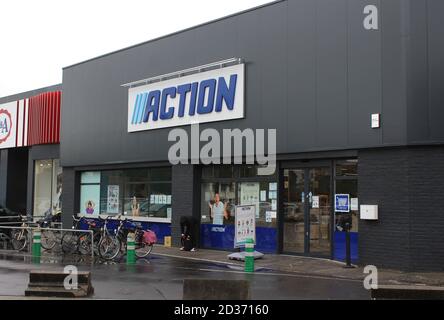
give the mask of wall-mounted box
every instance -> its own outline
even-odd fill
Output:
[[[374,114],[372,114],[371,117],[371,128],[376,129],[376,128],[380,128],[380,114],[378,113]]]
[[[360,219],[363,220],[378,220],[378,205],[360,205]]]

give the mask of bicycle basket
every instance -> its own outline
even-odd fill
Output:
[[[157,238],[156,233],[150,230],[146,230],[148,231],[144,231],[142,240],[143,242],[143,243],[151,245],[157,242]]]

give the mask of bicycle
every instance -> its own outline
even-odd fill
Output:
[[[107,250],[108,256],[103,255],[102,251],[104,248],[99,243],[99,253],[103,258],[107,260],[111,260],[115,259],[120,252],[125,253],[127,246],[127,237],[130,232],[134,233],[135,241],[135,253],[138,258],[142,258],[148,256],[151,252],[153,248],[153,243],[148,243],[144,241],[144,233],[149,231],[145,231],[139,226],[134,225],[134,223],[128,221],[128,219],[123,219],[125,220],[120,220],[119,224],[114,235],[108,235],[107,238],[102,239],[103,242],[112,243],[112,245]],[[130,227],[125,227],[126,223],[130,223]],[[120,214],[117,218],[120,219]],[[112,251],[109,249],[112,248]]]
[[[66,254],[72,254],[76,253],[85,254],[91,254],[91,235],[84,232],[78,231],[77,232],[67,232],[62,236],[61,241],[61,245],[62,251]],[[90,222],[85,220],[88,226],[88,230],[93,230],[93,244],[97,244],[100,240],[101,232],[96,232],[101,230],[101,228],[98,228],[95,222]],[[75,215],[72,216],[74,223],[72,229],[74,230],[78,230],[80,223],[85,219],[82,217],[77,219]],[[106,220],[104,225],[106,229]],[[95,248],[94,250],[95,254],[97,252]],[[99,220],[102,220],[99,216]]]
[[[91,254],[91,248],[93,248],[95,255],[98,255],[98,244],[107,227],[107,219],[98,218],[102,223],[102,227],[98,226],[96,221],[92,221],[84,220],[88,226],[88,230],[93,230],[92,243],[91,242],[91,238],[90,234],[83,233],[79,235],[78,241],[79,243],[78,249],[81,254],[87,255]]]
[[[29,231],[25,228],[28,227],[27,218],[26,216],[19,215],[19,217],[21,221],[21,225],[19,225],[23,228],[18,229],[14,229],[10,231],[10,236],[9,236],[5,234],[6,237],[9,237],[9,241],[11,242],[13,249],[18,251],[22,251],[26,248],[29,241]]]
[[[56,244],[61,242],[61,238],[62,236],[60,231],[48,230],[44,228],[50,228],[53,226],[53,222],[60,222],[58,221],[61,212],[54,215],[52,213],[49,209],[45,214],[45,217],[37,222],[38,226],[43,229],[41,233],[41,244],[42,248],[46,250],[50,250],[54,248]]]
[[[118,235],[121,231],[122,225],[122,220],[121,220],[116,230],[112,234],[106,227],[103,231],[102,236],[99,242],[98,247],[99,256],[106,260],[113,260],[117,256],[120,251],[121,242]],[[120,220],[120,214],[116,218]]]

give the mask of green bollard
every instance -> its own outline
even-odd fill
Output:
[[[251,239],[246,239],[245,244],[245,267],[244,271],[247,272],[251,273],[254,272],[254,243],[253,239],[249,238]]]
[[[132,233],[128,233],[127,240],[127,265],[131,265],[135,264],[136,260],[135,251],[135,243],[134,234]]]
[[[40,263],[41,251],[41,233],[40,229],[38,229],[33,232],[32,255],[33,261],[35,263]]]

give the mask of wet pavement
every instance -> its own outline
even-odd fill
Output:
[[[349,279],[362,281],[366,276],[363,266],[356,266],[352,269],[344,268],[345,263],[328,259],[278,254],[266,254],[263,259],[256,260],[254,265],[258,268],[263,268],[273,270],[277,272],[285,272],[307,276],[317,276],[342,279]],[[409,272],[384,268],[376,266],[378,271],[378,278],[379,284],[390,285],[404,284],[407,285],[419,285],[444,286],[444,266],[442,272]],[[237,265],[243,265],[243,263],[238,261],[228,260],[227,255],[231,253],[226,251],[201,249],[195,252],[187,252],[179,251],[178,248],[170,247],[156,246],[153,254],[170,257],[178,257],[191,260],[197,259],[201,259],[214,262],[227,263],[231,263]]]
[[[145,259],[139,259],[135,266],[127,266],[124,262],[98,263],[91,264],[89,259],[78,260],[74,257],[63,259],[44,257],[39,264],[33,264],[30,256],[4,254],[0,254],[0,296],[23,296],[28,283],[29,271],[37,269],[52,270],[61,270],[66,265],[71,263],[78,266],[80,271],[92,271],[92,284],[95,290],[94,299],[182,299],[183,280],[192,278],[207,279],[246,279],[250,282],[252,299],[262,300],[283,299],[370,299],[370,293],[363,288],[362,281],[358,279],[343,279],[317,275],[306,275],[280,271],[265,267],[258,266],[254,274],[248,274],[243,272],[242,264],[234,262],[225,263],[173,257],[158,252]]]

